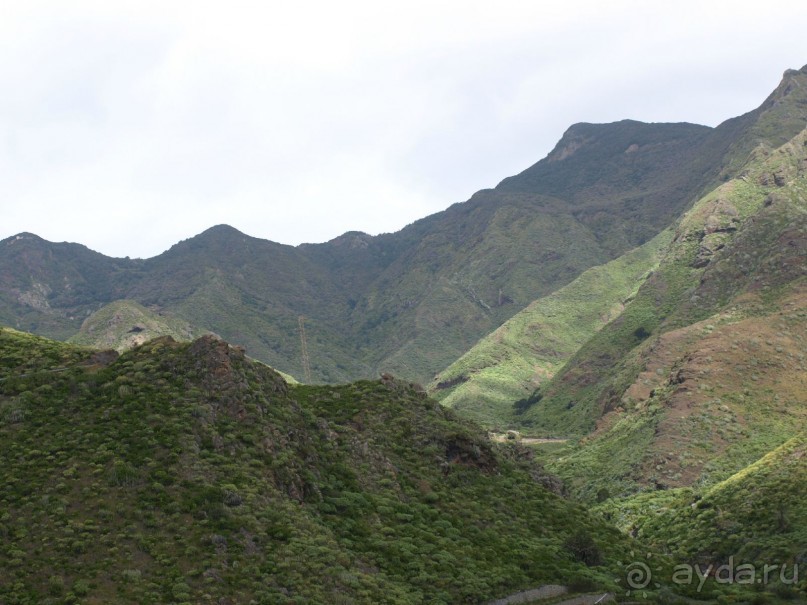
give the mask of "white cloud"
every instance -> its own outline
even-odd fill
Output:
[[[632,118],[653,121],[693,121],[711,124],[753,108],[774,88],[783,69],[804,65],[802,36],[807,10],[794,1],[770,0],[762,12],[756,3],[685,1],[674,6],[628,0],[607,3],[579,0],[563,2],[183,2],[34,2],[5,2],[0,9],[0,184],[0,238],[27,230],[53,240],[79,241],[110,255],[150,256],[212,225],[227,222],[253,235],[287,243],[327,240],[349,229],[386,232],[461,200],[542,158],[571,123]]]

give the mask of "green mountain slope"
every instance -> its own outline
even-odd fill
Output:
[[[739,562],[766,560],[772,563],[803,562],[807,556],[807,495],[803,488],[807,479],[807,436],[802,434],[789,440],[771,452],[725,480],[700,493],[688,488],[643,494],[626,501],[606,503],[600,509],[605,515],[615,519],[624,531],[633,533],[680,558],[707,561],[727,561],[732,556]],[[791,578],[794,572],[789,567],[786,577]]]
[[[350,308],[348,282],[341,282],[331,268],[305,258],[300,249],[247,236],[230,227],[221,225],[176,245],[164,254],[148,260],[149,277],[138,282],[131,292],[132,298],[165,309],[197,326],[207,327],[231,341],[246,347],[250,355],[284,371],[290,368],[302,377],[301,349],[297,318],[302,315],[307,318],[308,344],[312,373],[320,381],[343,382],[353,377],[373,375],[373,371],[356,353],[356,345],[344,328]]]
[[[31,233],[23,233],[0,241],[0,322],[25,330],[33,331],[60,339],[66,339],[78,331],[84,319],[103,304],[122,297],[123,283],[129,283],[143,262],[124,259],[112,259],[78,244],[48,242]]]
[[[807,602],[807,581],[802,571],[807,556],[807,497],[803,489],[807,474],[807,465],[804,460],[807,439],[803,432],[725,480],[705,490],[682,488],[642,493],[626,499],[609,500],[595,509],[605,518],[616,522],[624,532],[635,536],[678,561],[678,579],[672,582],[679,585],[704,584],[698,595],[707,594],[717,586],[731,586],[734,601],[757,603]],[[696,564],[701,573],[692,572]]]
[[[429,386],[429,391],[445,405],[488,426],[501,428],[514,421],[513,401],[528,397],[537,386],[549,378],[598,330],[617,315],[626,301],[634,295],[641,282],[657,265],[661,253],[672,238],[671,231],[665,231],[642,246],[604,265],[588,269],[570,284],[532,303],[478,343],[457,361],[439,374]]]
[[[418,221],[396,233],[372,237],[354,231],[327,243],[290,247],[251,237],[225,226],[215,227],[150,260],[110,259],[75,244],[50,243],[27,233],[0,241],[0,322],[64,340],[77,333],[86,317],[115,300],[132,300],[247,347],[252,356],[296,375],[303,375],[300,337],[296,332],[299,315],[305,316],[311,369],[315,381],[337,382],[387,371],[425,384],[493,330],[537,298],[551,294],[591,267],[601,265],[652,239],[706,191],[734,176],[755,148],[771,149],[794,136],[803,126],[807,94],[807,71],[788,71],[780,87],[758,109],[713,128],[688,124],[644,124],[630,120],[606,125],[578,124],[571,127],[548,157],[493,189],[480,191],[469,200]]]
[[[157,313],[132,300],[119,300],[104,306],[90,316],[83,322],[79,332],[68,340],[72,343],[97,348],[110,348],[122,352],[160,336],[170,336],[177,340],[190,340],[202,335],[203,331],[194,328],[183,320]]]
[[[389,379],[338,386],[290,388],[274,370],[245,358],[243,351],[209,335],[187,344],[160,337],[121,355],[99,353],[2,328],[0,332],[0,534],[0,601],[10,604],[81,603],[474,603],[549,582],[610,588],[632,546],[618,531],[557,494],[557,482],[534,463],[526,449],[490,445],[482,432],[404,383]]]
[[[742,164],[737,175],[706,195],[676,222],[675,234],[655,271],[644,281],[619,316],[593,335],[552,378],[546,381],[514,411],[525,430],[576,437],[565,446],[545,452],[547,467],[563,478],[575,497],[598,505],[595,510],[624,530],[672,557],[685,571],[695,564],[718,574],[706,583],[706,592],[722,582],[718,579],[739,569],[746,575],[730,583],[736,600],[771,604],[787,598],[803,602],[807,586],[797,571],[805,559],[804,439],[807,432],[807,208],[807,129],[776,149],[759,144]],[[785,98],[768,110],[799,119],[786,124],[807,124],[806,104]],[[793,79],[778,92],[789,95],[805,71],[788,74]],[[777,571],[771,578],[764,577],[765,566]],[[769,129],[775,122],[758,122]]]
[[[521,174],[395,233],[374,237],[352,232],[325,244],[290,247],[247,236],[225,226],[216,227],[149,260],[110,259],[73,244],[50,243],[26,233],[0,242],[0,322],[65,340],[78,332],[83,321],[103,306],[117,300],[131,300],[246,346],[251,355],[284,370],[302,376],[301,346],[296,330],[299,315],[306,316],[312,373],[317,381],[337,382],[389,371],[424,383],[533,300],[552,293],[592,266],[600,265],[651,239],[722,173],[733,155],[747,152],[741,142],[770,135],[759,123],[772,109],[761,109],[714,129],[690,124],[644,124],[628,121],[604,125],[580,124],[571,127],[549,156]]]
[[[594,282],[592,278],[602,279],[603,271],[621,272],[633,260],[628,256],[597,269],[586,279],[587,272],[570,285],[576,290],[559,290],[542,301],[538,301],[483,339],[456,362],[435,377],[429,390],[447,405],[463,410],[489,426],[502,427],[513,423],[511,402],[525,398],[530,390],[550,377],[609,319],[609,307],[628,298],[640,285],[640,281],[624,282],[617,288],[609,287],[609,282]],[[782,83],[757,110],[719,125],[702,144],[713,152],[729,143],[729,152],[723,156],[720,180],[725,180],[753,157],[761,157],[799,132],[807,122],[807,69],[786,72]],[[548,158],[517,177],[504,181],[500,187],[515,190],[541,182],[547,191],[555,193],[570,182],[576,183],[574,203],[584,206],[605,191],[615,196],[617,182],[623,182],[625,166],[613,161],[603,161],[602,147],[610,145],[612,151],[625,146],[624,129],[616,129],[609,140],[591,142],[591,125],[579,125],[572,128]],[[534,411],[526,416],[526,424],[543,433],[570,435],[586,433],[597,414],[566,414],[564,406],[575,407],[577,399],[571,396],[550,412],[545,405],[539,415]],[[576,170],[554,167],[571,156],[593,153],[591,147],[599,148],[600,171],[597,177]],[[690,164],[688,174],[678,174],[674,166],[652,157],[637,158],[636,172],[668,172],[669,179],[690,177],[699,170]],[[606,359],[601,359],[581,382],[591,387],[598,381],[597,373],[631,347],[635,338],[630,337]],[[591,356],[595,356],[612,344],[610,331],[601,338],[601,345],[592,345]],[[717,233],[706,238],[704,245],[720,246],[723,235]],[[551,308],[552,318],[548,321],[541,317],[543,304],[564,309]],[[664,201],[665,191],[653,190],[649,196]],[[647,328],[637,325],[633,329],[643,335]],[[528,320],[535,311],[540,314],[534,321]],[[646,140],[643,145],[652,148]]]
[[[522,414],[523,424],[568,434],[593,432],[551,466],[569,480],[577,493],[591,499],[603,489],[620,496],[649,487],[708,486],[731,475],[804,430],[807,421],[805,358],[807,287],[807,134],[806,130],[775,152],[760,150],[739,176],[706,196],[682,218],[667,255],[620,316],[590,339],[564,368],[530,398],[531,407]]]
[[[541,172],[537,178],[513,177],[520,186],[516,188],[508,179],[494,189],[481,191],[468,201],[410,225],[396,236],[413,240],[413,246],[385,270],[352,314],[360,335],[369,329],[381,330],[380,367],[429,382],[437,369],[445,368],[476,342],[529,303],[564,286],[589,267],[600,265],[652,238],[699,193],[710,177],[702,175],[699,183],[684,186],[666,170],[648,170],[643,158],[679,168],[683,174],[691,164],[700,162],[700,149],[710,137],[711,129],[688,124],[643,124],[629,121],[613,124],[572,126],[552,153],[526,173]],[[580,131],[587,135],[574,154],[563,153],[564,148],[575,145]],[[711,156],[712,177],[716,176],[719,155]]]
[[[371,366],[428,383],[437,371],[447,367],[478,341],[531,302],[567,284],[589,267],[600,265],[652,239],[701,196],[721,182],[733,178],[755,148],[773,149],[795,136],[807,122],[807,66],[799,71],[787,70],[779,87],[755,110],[711,129],[691,124],[644,124],[629,120],[606,125],[580,124],[571,126],[548,157],[491,190],[482,190],[468,201],[416,222],[396,234],[373,239],[375,256],[387,263],[351,311],[351,324],[362,355],[366,355]]]
[[[570,129],[560,146],[581,127],[588,133],[582,150],[559,161],[554,154],[539,163],[548,175],[515,192],[503,186],[476,194],[471,200],[419,221],[397,233],[375,237],[351,233],[326,244],[291,247],[249,237],[223,225],[177,245],[160,256],[143,261],[106,258],[70,244],[53,244],[32,236],[8,239],[0,247],[0,291],[2,318],[11,325],[62,338],[76,332],[86,316],[116,299],[129,299],[179,317],[247,347],[251,354],[275,366],[301,374],[300,342],[295,333],[298,315],[307,317],[312,372],[318,380],[338,381],[386,370],[424,382],[531,301],[568,283],[586,268],[600,264],[654,236],[668,221],[670,208],[682,208],[705,182],[686,190],[666,171],[653,172],[640,160],[647,146],[649,158],[670,165],[688,165],[711,130],[687,124],[658,125],[628,122],[611,125],[583,125]],[[660,203],[650,204],[643,198],[625,206],[622,198],[634,196],[636,187],[659,194]],[[599,164],[606,161],[624,173],[625,192],[619,193],[619,185]],[[555,172],[585,175],[585,181],[554,182],[551,177]],[[601,220],[578,218],[593,208],[595,216],[609,216],[607,228]],[[577,196],[580,187],[604,190],[602,195]],[[626,153],[621,143],[638,140],[639,151]],[[642,217],[629,209],[641,206]]]

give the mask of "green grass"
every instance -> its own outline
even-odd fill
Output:
[[[527,398],[538,385],[548,379],[595,333],[622,310],[623,304],[634,295],[642,281],[657,266],[660,255],[671,239],[673,233],[666,231],[642,246],[607,264],[587,270],[572,283],[546,297],[537,300],[478,343],[467,353],[437,376],[429,386],[429,391],[445,405],[492,428],[506,427],[514,422],[513,401]]]

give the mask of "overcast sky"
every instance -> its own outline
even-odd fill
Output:
[[[254,236],[290,244],[325,241],[347,231],[388,232],[463,200],[546,156],[569,124],[630,118],[648,121],[686,121],[712,125],[755,108],[778,83],[784,70],[807,64],[807,4],[803,0],[729,1],[475,1],[206,2],[200,1],[120,2],[0,0],[0,239],[26,230],[53,241],[77,241],[108,255],[149,257],[215,224],[226,223]]]

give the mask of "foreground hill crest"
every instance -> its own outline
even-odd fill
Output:
[[[404,383],[390,378],[341,386],[291,387],[275,371],[246,357],[243,350],[210,335],[185,344],[163,337],[94,364],[95,351],[0,328],[0,479],[2,485],[0,601],[24,605],[53,602],[182,603],[308,602],[417,603],[479,602],[538,585],[583,578],[591,585],[613,590],[616,565],[630,550],[627,538],[556,493],[557,484],[524,449],[491,445],[484,433]],[[590,569],[565,542],[583,529],[598,551],[603,567]]]

